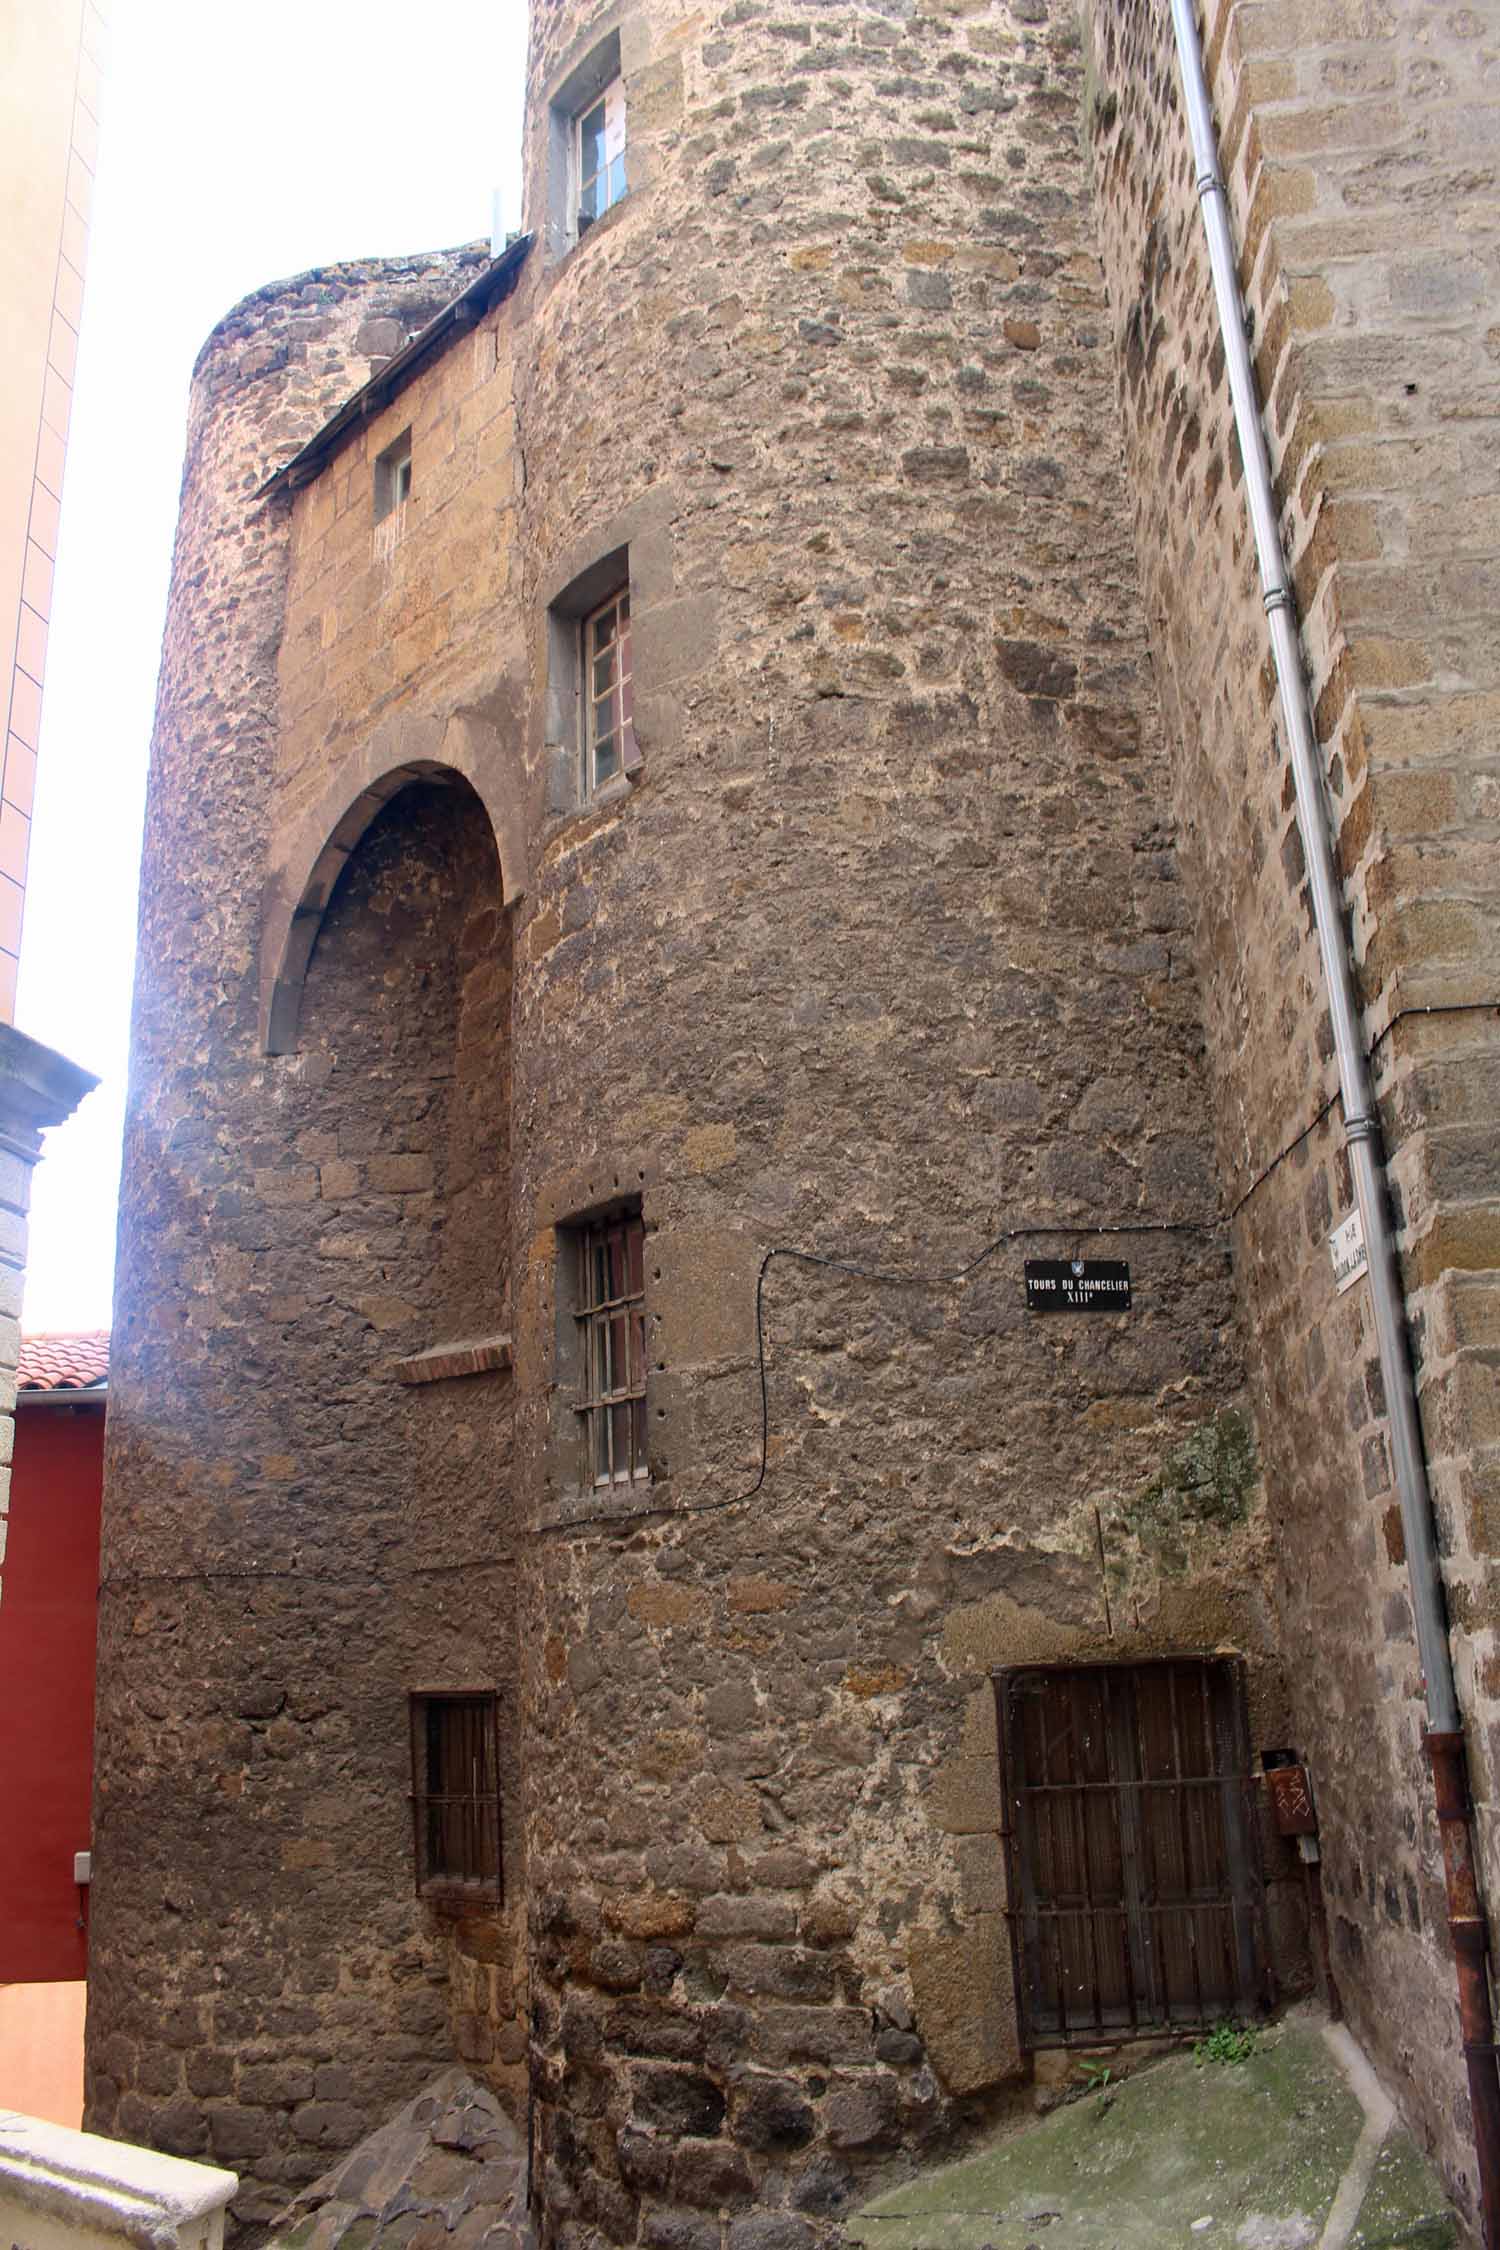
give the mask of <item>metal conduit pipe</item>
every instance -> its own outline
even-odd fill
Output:
[[[1500,2090],[1470,1796],[1406,1322],[1384,1182],[1384,1153],[1355,991],[1292,592],[1281,541],[1269,462],[1246,335],[1246,325],[1194,0],[1170,0],[1196,175],[1284,722],[1290,747],[1297,812],[1335,1041],[1346,1144],[1365,1236],[1369,1283],[1390,1427],[1428,1721],[1425,1744],[1431,1763],[1444,1860],[1448,1921],[1456,1960],[1460,2021],[1474,2121],[1485,2250],[1500,2250]]]

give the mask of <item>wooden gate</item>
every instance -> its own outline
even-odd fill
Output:
[[[1028,2047],[1118,2040],[1170,2030],[1205,2029],[1227,2016],[1252,2014],[1267,2003],[1260,1945],[1262,1890],[1256,1847],[1242,1668],[1232,1660],[1176,1658],[1143,1664],[1032,1668],[996,1674],[1010,1912],[1023,2044]]]

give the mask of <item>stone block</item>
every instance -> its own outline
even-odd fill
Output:
[[[742,2204],[753,2196],[754,2184],[743,2154],[729,2141],[689,2142],[680,2149],[673,2168],[673,2183],[676,2194],[685,2202],[713,2208]]]
[[[695,1902],[664,1891],[649,1890],[606,1897],[603,1902],[604,1919],[614,1928],[631,1938],[643,1940],[680,1937],[693,1930],[696,1912]]]
[[[201,2098],[227,2095],[235,2088],[235,2064],[232,2055],[209,2049],[189,2054],[186,2064],[186,2081],[189,2092]]]
[[[672,2006],[663,2007],[637,2003],[615,2009],[606,2020],[605,2033],[610,2044],[626,2055],[678,2061],[702,2061],[707,2041],[707,2027],[698,2015]]]
[[[288,2107],[311,2100],[314,2094],[314,2074],[311,2066],[287,2060],[265,2062],[246,2060],[239,2065],[238,2089],[243,2102],[250,2105]]]
[[[665,2192],[670,2187],[674,2154],[673,2143],[654,2134],[626,2128],[617,2134],[616,2153],[621,2179],[632,2192],[642,2195]]]
[[[763,1247],[755,1237],[741,1230],[686,1227],[665,1233],[659,1243],[660,1283],[656,1296],[674,1365],[685,1366],[723,1358],[749,1359],[755,1348],[755,1288]],[[684,1137],[684,1153],[695,1170],[705,1168],[711,1155],[715,1170],[733,1160],[732,1135],[726,1143],[722,1127],[699,1127]],[[717,1135],[710,1145],[702,1136]]]
[[[722,2089],[701,2072],[654,2067],[637,2070],[633,2082],[631,2117],[640,2125],[668,2134],[712,2140],[721,2131],[726,2105]]]
[[[957,1932],[915,1931],[908,1951],[916,2024],[932,2065],[949,2093],[972,2093],[1020,2074],[1022,2059],[1016,2022],[1010,1942],[1003,1916],[982,1914]]]
[[[628,1599],[630,1614],[645,1624],[661,1627],[685,1626],[700,1623],[708,1608],[707,1596],[701,1588],[679,1583],[648,1581],[631,1587]]]
[[[1004,1853],[998,1837],[987,1835],[963,1835],[957,1839],[954,1849],[959,1870],[963,1905],[969,1913],[1004,1913],[1007,1903]]]
[[[713,1843],[732,1844],[753,1841],[763,1833],[765,1824],[759,1792],[748,1784],[720,1783],[705,1777],[695,1784],[691,1793],[691,1814],[704,1838]]]
[[[371,1156],[364,1165],[366,1185],[371,1192],[381,1194],[404,1194],[424,1193],[432,1189],[434,1178],[432,1158],[419,1152]]]
[[[284,1207],[308,1204],[316,1200],[319,1193],[319,1173],[316,1167],[304,1165],[280,1169],[264,1168],[256,1171],[252,1177],[256,1195],[267,1205]]]
[[[998,1834],[1005,1822],[997,1759],[986,1757],[951,1757],[941,1765],[933,1778],[928,1795],[929,1816],[937,1827],[955,1835],[987,1833]]]
[[[642,670],[660,686],[688,680],[711,663],[718,649],[718,599],[706,593],[655,602],[633,619],[636,660]]]
[[[698,1907],[695,1929],[699,1939],[741,1937],[764,1940],[786,1939],[795,1935],[798,1924],[797,1909],[793,1905],[755,1894],[739,1894],[705,1898]]]
[[[273,2119],[262,2110],[240,2105],[208,2103],[203,2111],[210,2146],[215,2157],[239,2165],[263,2155],[271,2145],[273,2137]]]
[[[772,1615],[791,1607],[800,1599],[799,1590],[793,1585],[768,1577],[747,1576],[731,1579],[728,1588],[728,1605],[732,1613],[743,1615]]]
[[[817,1879],[818,1865],[795,1847],[778,1846],[757,1854],[747,1864],[746,1873],[751,1884],[759,1888],[780,1891],[806,1889]]]
[[[731,2126],[737,2142],[764,2155],[800,2148],[812,2139],[817,2129],[817,2116],[797,2080],[747,2073],[737,2080],[732,2095]]]
[[[641,2219],[640,2238],[647,2250],[721,2250],[720,2230],[716,2220],[696,2218],[677,2210],[646,2210]]]
[[[854,2194],[855,2180],[850,2170],[832,2156],[820,2154],[792,2179],[787,2199],[792,2208],[820,2219],[837,2218],[848,2206]]]
[[[758,2011],[752,2020],[752,2046],[757,2059],[772,2065],[866,2063],[874,2060],[875,2031],[870,2012],[862,2008],[835,2007],[770,2007]]]
[[[897,2088],[887,2077],[871,2077],[863,2080],[837,2080],[823,2107],[823,2125],[829,2145],[836,2150],[861,2149],[889,2143],[900,2136],[901,2103]]]
[[[835,1979],[832,1963],[824,1955],[791,1948],[748,1944],[726,1947],[716,1958],[734,1990],[797,2002],[829,2002],[834,1997]]]
[[[814,2239],[813,2229],[803,2220],[786,2213],[756,2212],[734,2219],[728,2229],[728,2250],[810,2250]]]

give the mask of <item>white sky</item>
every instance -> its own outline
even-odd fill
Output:
[[[140,824],[192,363],[208,331],[236,300],[265,282],[341,259],[446,247],[489,234],[493,191],[502,190],[505,227],[518,227],[526,0],[430,0],[421,8],[369,0],[111,0],[113,32],[51,631],[17,1011],[18,1026],[98,1074],[103,1082],[69,1124],[51,1133],[36,1178],[23,1326],[29,1331],[108,1325],[132,977]]]

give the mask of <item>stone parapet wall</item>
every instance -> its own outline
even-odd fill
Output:
[[[1429,1456],[1492,1887],[1493,1548],[1496,1181],[1491,1124],[1500,974],[1494,822],[1496,363],[1479,307],[1495,286],[1493,34],[1474,10],[1328,0],[1328,5],[1210,5],[1205,38],[1256,358],[1387,1142]],[[1194,906],[1227,1201],[1245,1199],[1235,1235],[1277,1540],[1279,1596],[1294,1705],[1324,1811],[1336,1968],[1353,2016],[1465,2193],[1473,2172],[1416,1662],[1372,1321],[1362,1285],[1336,1299],[1325,1237],[1353,1200],[1339,1139],[1331,1049],[1201,231],[1165,10],[1103,1],[1092,10],[1091,138],[1143,580],[1176,765],[1185,875]]]
[[[0,2114],[0,2220],[10,2237],[31,2250],[121,2250],[150,2241],[165,2250],[223,2250],[226,2207],[238,2183],[234,2174],[6,2111]]]

